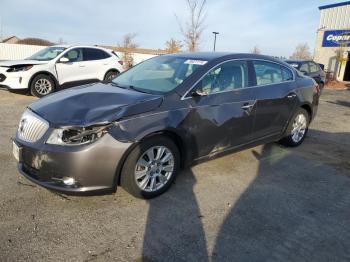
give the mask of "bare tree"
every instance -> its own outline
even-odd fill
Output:
[[[310,50],[310,49],[307,43],[302,43],[297,45],[294,52],[290,58],[295,59],[311,59],[312,57]]]
[[[118,49],[123,53],[122,58],[122,59],[124,62],[123,66],[124,66],[125,69],[128,69],[134,65],[134,61],[132,53],[133,53],[138,46],[135,42],[134,39],[136,36],[136,34],[134,33],[129,33],[123,36],[123,40],[121,44],[118,44]]]
[[[178,41],[172,38],[165,43],[166,48],[165,46],[165,51],[168,53],[176,53],[181,52],[181,49],[183,46],[181,42],[182,41]]]
[[[206,0],[186,0],[188,9],[190,14],[189,19],[184,25],[180,22],[177,16],[176,17],[179,23],[180,29],[183,35],[185,44],[186,44],[188,50],[192,52],[198,50],[201,36],[204,29],[204,24],[205,16],[204,11]]]
[[[54,43],[48,40],[37,38],[26,38],[24,39],[18,40],[17,43],[18,44],[35,45],[44,46],[50,46],[54,45]]]
[[[257,45],[255,46],[254,47],[251,52],[251,53],[256,54],[261,54],[261,50],[259,49]]]

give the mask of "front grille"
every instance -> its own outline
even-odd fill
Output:
[[[0,82],[3,82],[6,78],[7,77],[3,74],[0,74]]]
[[[31,111],[30,110],[26,110],[22,116],[22,117],[19,124],[18,131],[18,137],[22,140],[28,142],[35,142],[39,140],[45,133],[48,130],[49,126],[48,122],[38,116]]]

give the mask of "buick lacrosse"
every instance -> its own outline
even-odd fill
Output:
[[[297,146],[302,143],[307,133],[309,124],[315,116],[318,104],[319,88],[314,80],[299,73],[292,67],[281,61],[267,56],[248,54],[216,53],[189,53],[159,56],[146,61],[117,76],[111,83],[98,83],[81,86],[55,93],[39,100],[28,107],[21,118],[13,143],[13,153],[18,162],[19,172],[32,181],[49,189],[70,193],[79,193],[107,191],[113,192],[119,184],[134,196],[148,198],[154,197],[166,191],[171,185],[181,168],[223,153],[232,152],[261,144],[277,141],[288,146]]]

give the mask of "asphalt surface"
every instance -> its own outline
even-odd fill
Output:
[[[82,197],[59,195],[31,183],[19,175],[11,150],[10,138],[14,133],[21,114],[27,105],[37,99],[0,90],[0,261],[213,261],[350,261],[350,91],[324,91],[317,116],[311,127],[308,137],[300,147],[291,149],[272,144],[257,147],[206,162],[183,171],[169,191],[158,198],[148,201],[133,198],[120,187],[115,194],[100,196]]]

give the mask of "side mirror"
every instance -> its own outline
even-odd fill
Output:
[[[300,71],[303,75],[307,75],[309,73],[303,70],[300,70]]]
[[[61,57],[59,60],[60,63],[68,63],[69,61],[69,59],[65,57]]]

